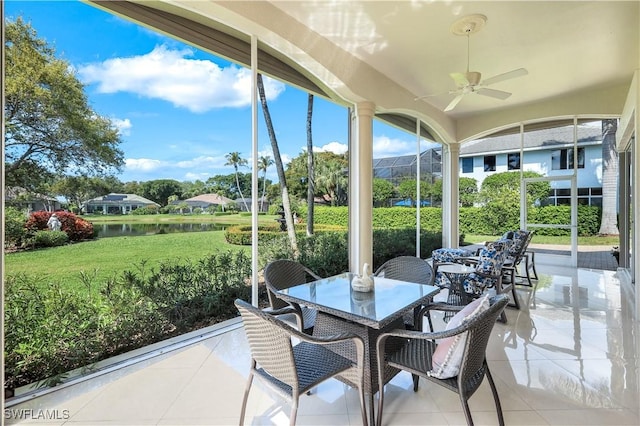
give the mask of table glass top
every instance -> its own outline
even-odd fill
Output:
[[[314,306],[329,313],[333,310],[361,317],[378,322],[382,321],[421,303],[438,292],[439,287],[376,277],[374,277],[374,290],[370,292],[362,292],[354,291],[351,287],[351,281],[354,274],[346,273],[304,284],[299,285],[280,291],[283,296],[293,298],[298,303],[310,306]]]
[[[469,274],[475,271],[475,268],[456,263],[449,264],[443,264],[438,266],[438,271],[446,273],[455,274]]]

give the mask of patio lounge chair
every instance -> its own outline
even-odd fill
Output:
[[[357,379],[363,425],[367,425],[363,383],[364,375],[364,342],[360,337],[346,333],[325,337],[314,337],[299,331],[267,312],[263,311],[240,299],[236,299],[235,304],[241,315],[251,354],[251,366],[243,398],[239,424],[243,426],[248,398],[254,376],[258,378],[271,389],[292,403],[289,424],[294,425],[296,421],[299,397],[324,381],[339,374],[349,374]],[[356,363],[330,350],[325,346],[337,343],[350,343],[355,347]],[[293,346],[292,337],[300,342]]]
[[[316,311],[303,306],[291,305],[277,297],[276,292],[296,285],[320,279],[314,272],[300,263],[292,260],[282,259],[269,262],[264,269],[264,278],[271,310],[280,310],[289,306],[292,310],[286,312],[279,318],[291,324],[295,323],[299,330],[311,334],[315,323]]]
[[[485,296],[464,307],[451,305],[443,306],[428,305],[425,310],[443,309],[458,312],[451,320],[444,331],[434,332],[423,332],[398,329],[380,335],[377,340],[377,364],[380,371],[388,367],[394,367],[411,373],[414,378],[414,391],[417,391],[420,377],[435,383],[458,394],[463,408],[468,425],[474,425],[467,400],[477,391],[486,375],[492,391],[499,425],[504,426],[504,420],[497,390],[486,361],[486,347],[497,318],[503,311],[509,300],[505,295],[497,295],[490,299]],[[384,396],[384,385],[380,383],[378,405],[377,426],[382,424]],[[398,349],[386,344],[389,338],[403,338],[407,341]]]
[[[533,285],[531,280],[533,274],[533,279],[537,280],[538,276],[535,267],[535,253],[529,250],[528,247],[533,237],[534,231],[521,230],[513,231],[513,244],[510,250],[504,265],[507,270],[511,270],[511,276],[513,279],[518,278],[527,278],[527,283],[522,282],[518,284],[531,286]],[[524,266],[521,264],[524,260]]]

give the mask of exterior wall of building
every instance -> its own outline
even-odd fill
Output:
[[[584,151],[584,168],[577,168],[577,185],[581,204],[600,205],[602,190],[602,149],[601,144],[579,145]],[[508,164],[509,154],[515,154],[519,152],[503,152],[495,153],[478,154],[471,156],[460,156],[460,177],[469,177],[475,179],[478,183],[478,189],[480,189],[482,182],[487,176],[497,173],[512,171],[518,171],[519,169],[510,169]],[[562,149],[573,149],[569,146],[556,146],[550,149],[524,151],[520,164],[524,171],[533,171],[546,176],[569,176],[573,173],[573,169],[553,169],[553,152]],[[550,185],[553,190],[550,199],[551,204],[568,204],[569,191],[571,185],[569,180],[564,181],[551,181]],[[486,156],[495,156],[495,171],[485,171],[485,160]],[[465,164],[470,158],[473,163],[473,172],[465,171]]]

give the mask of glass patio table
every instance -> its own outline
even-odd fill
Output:
[[[427,285],[378,277],[372,277],[374,281],[374,290],[366,293],[354,291],[351,287],[351,282],[355,274],[344,273],[338,275],[302,284],[279,291],[277,296],[290,303],[307,306],[318,311],[313,332],[314,336],[326,336],[346,332],[350,332],[363,338],[365,345],[364,390],[368,397],[370,424],[374,424],[374,411],[373,396],[378,390],[378,379],[376,352],[376,339],[381,333],[397,328],[404,328],[403,314],[428,303],[441,290],[437,286]],[[342,343],[331,347],[331,350],[355,361],[354,346]],[[389,366],[382,379],[386,383],[400,371]],[[351,378],[341,375],[338,379],[354,387],[356,386]]]

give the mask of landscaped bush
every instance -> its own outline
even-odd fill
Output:
[[[328,231],[310,236],[305,235],[298,238],[299,261],[321,276],[329,276],[348,271],[348,254],[347,231]],[[373,241],[373,262],[372,269],[376,269],[389,259],[403,255],[416,256],[416,246],[415,242],[416,230],[407,228],[405,229],[382,229],[374,230]],[[293,259],[294,255],[286,235],[281,234],[277,238],[264,242],[259,243],[259,264],[262,269],[268,262],[279,259]],[[421,231],[421,258],[429,258],[433,250],[441,247],[442,234],[438,232]]]
[[[61,246],[68,243],[69,239],[68,235],[62,231],[53,231],[43,230],[41,231],[36,231],[34,235],[28,239],[28,245],[29,245],[35,248]]]
[[[169,331],[171,326],[135,288],[114,283],[103,290],[103,295],[89,289],[85,292],[70,291],[58,283],[44,282],[36,277],[23,275],[15,276],[8,275],[5,285],[5,388],[13,388],[38,382],[42,385],[50,385],[59,382],[67,372],[85,366],[126,351],[152,343]]]
[[[251,293],[251,260],[244,251],[235,251],[231,251],[217,253],[196,261],[182,260],[166,262],[148,272],[142,268],[139,272],[126,271],[123,275],[126,284],[135,286],[156,305],[158,309],[177,330],[182,332],[193,328],[203,321],[216,322],[235,316],[236,310],[233,303],[236,298],[248,300]]]
[[[317,274],[321,276],[329,276],[338,274],[348,270],[348,256],[347,235],[346,231],[322,232],[311,236],[300,235],[297,241],[300,254],[298,260]],[[280,232],[268,241],[259,240],[259,264],[262,269],[268,262],[279,259],[294,259],[294,254],[290,246],[287,234]]]
[[[493,235],[498,236],[509,230],[520,229],[520,213],[518,200],[508,199],[500,202],[492,202],[482,207],[460,207],[460,234]],[[415,228],[416,215],[415,208],[397,207],[373,209],[373,228]],[[528,209],[528,222],[542,224],[570,224],[571,208],[567,206],[547,206]],[[601,209],[595,206],[578,206],[578,235],[583,236],[592,236],[598,234],[600,225]],[[315,219],[316,223],[348,226],[348,207],[330,207],[318,206],[315,210]],[[421,229],[434,232],[442,232],[442,209],[432,207],[424,207],[420,209]],[[570,235],[570,229],[550,228],[536,228],[536,235]]]
[[[237,298],[250,300],[251,261],[244,251],[218,252],[199,260],[166,262],[156,269],[146,270],[143,263],[134,271],[125,271],[122,276],[101,284],[87,276],[83,277],[85,291],[75,291],[55,282],[50,282],[43,277],[20,275],[8,275],[5,286],[5,388],[14,388],[38,382],[42,385],[52,385],[63,380],[67,372],[84,367],[113,356],[160,341],[178,334],[237,316],[233,301]]]
[[[416,212],[415,208],[400,207],[382,207],[373,209],[373,227],[386,229],[389,228],[411,228],[415,229],[416,223]],[[326,224],[333,225],[348,226],[348,207],[333,207],[317,206],[314,210],[314,220],[316,224]],[[420,209],[421,215],[421,228],[430,231],[442,231],[442,209],[434,207],[424,207]]]
[[[159,206],[152,205],[148,205],[150,206],[141,207],[134,210],[129,214],[136,215],[150,215],[159,214],[161,210],[157,207]]]
[[[252,241],[252,225],[238,225],[226,228],[225,233],[225,238],[228,243],[238,245],[251,245]],[[286,235],[286,232],[281,231],[279,223],[274,222],[272,225],[260,225],[258,229],[258,241],[269,241],[278,238],[282,235]],[[318,225],[314,227],[314,232],[317,233],[330,232],[344,229],[344,227],[328,225]],[[306,224],[297,224],[295,227],[298,238],[306,236]]]
[[[25,227],[26,217],[25,212],[15,207],[5,207],[5,243],[4,242],[5,248],[10,247],[21,247],[27,235],[27,232]]]
[[[70,241],[80,241],[95,238],[93,225],[84,219],[72,213],[63,211],[54,212],[61,223],[61,231],[65,232],[68,236]],[[25,226],[30,234],[35,234],[36,230],[48,230],[47,222],[53,213],[44,211],[39,211],[31,214]]]

